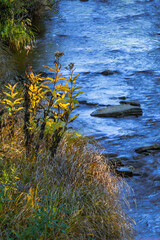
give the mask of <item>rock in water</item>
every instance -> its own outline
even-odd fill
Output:
[[[117,97],[121,100],[126,100],[128,98],[125,96],[124,96]]]
[[[140,176],[141,174],[141,172],[136,170],[135,169],[134,167],[130,166],[122,166],[117,168],[116,169],[117,174],[119,174],[124,177],[125,177]]]
[[[116,74],[120,73],[118,71],[106,70],[104,71],[102,71],[101,74],[105,76]]]
[[[142,115],[142,110],[141,108],[137,106],[133,106],[129,104],[122,104],[120,105],[110,106],[106,108],[97,109],[97,110],[91,113],[91,116],[104,117],[117,117],[134,116],[138,116]]]
[[[120,104],[128,104],[134,106],[139,106],[140,108],[140,103],[139,103],[135,101],[120,101]]]
[[[144,154],[142,153],[147,154],[153,153],[159,151],[160,151],[160,144],[156,143],[158,144],[152,144],[154,145],[142,147],[135,149],[135,152],[139,154]]]
[[[134,168],[131,166],[122,166],[124,167],[120,167],[116,169],[116,172],[121,175],[125,177],[129,177],[133,176],[133,172]]]

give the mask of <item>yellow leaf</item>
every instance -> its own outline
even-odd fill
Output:
[[[81,137],[82,135],[76,132],[76,134],[75,132],[76,136]]]
[[[18,83],[16,83],[12,88],[12,95],[14,91]]]
[[[10,90],[12,89],[12,87],[9,83],[7,87],[7,85],[4,86]]]
[[[16,93],[12,93],[11,97],[14,98],[15,98],[15,97],[18,93],[17,91]]]
[[[58,79],[61,80],[69,81],[67,78],[63,77],[62,77]]]
[[[16,104],[20,104],[21,102],[19,101],[23,100],[23,98],[19,98],[15,100],[14,103]]]
[[[7,99],[3,99],[2,103],[6,103],[5,104],[7,103],[8,105],[12,104],[12,101],[11,101]]]
[[[23,109],[23,107],[19,107],[21,108],[16,109],[16,111],[19,111]]]
[[[55,70],[53,68],[43,65],[43,67],[47,68],[51,71],[55,72]]]
[[[5,92],[3,92],[6,96],[11,97],[11,95],[9,93]]]
[[[50,80],[49,81],[45,83],[50,83],[51,80],[52,83],[54,80],[55,79],[48,77],[47,76],[46,80]]]
[[[16,176],[15,175],[15,179],[19,180],[18,179],[20,178]]]
[[[69,91],[69,87],[68,86],[64,86],[58,85],[60,86],[56,86],[56,90],[59,91],[64,91],[68,92]]]

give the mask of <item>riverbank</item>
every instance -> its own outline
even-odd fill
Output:
[[[106,155],[117,154],[119,158],[123,158],[122,163],[126,166],[131,166],[141,175],[126,178],[126,180],[134,190],[134,194],[129,199],[131,206],[135,206],[135,198],[137,206],[129,211],[130,216],[136,220],[137,228],[135,239],[143,239],[148,238],[159,239],[160,234],[159,229],[160,221],[159,217],[160,185],[159,179],[160,167],[160,153],[156,153],[147,155],[138,155],[134,150],[140,147],[147,146],[160,142],[159,127],[160,129],[160,106],[158,101],[160,92],[159,85],[160,68],[159,67],[159,28],[157,24],[159,17],[159,1],[108,1],[90,0],[86,2],[64,0],[59,2],[58,9],[62,18],[60,19],[50,13],[44,21],[45,32],[39,40],[30,61],[33,68],[37,71],[44,71],[43,65],[47,64],[53,66],[52,58],[53,54],[56,50],[64,51],[63,63],[62,66],[66,66],[70,62],[75,62],[76,72],[80,74],[78,79],[80,84],[85,92],[78,100],[82,103],[75,111],[79,116],[75,122],[73,122],[73,127],[85,135],[93,137],[102,144]],[[112,118],[106,118],[92,117],[90,114],[101,106],[114,105],[118,105],[122,97],[130,101],[136,101],[140,103],[143,111],[143,115],[138,117]],[[106,71],[114,74],[109,75],[97,74]]]
[[[25,1],[14,0],[11,5],[9,1],[0,1],[0,8],[1,12],[0,21],[0,76],[0,82],[3,83],[16,80],[19,74],[17,66],[19,62],[18,58],[20,58],[23,62],[29,52],[33,49],[35,40],[37,36],[40,32],[39,27],[39,20],[43,15],[45,11],[51,9],[55,12],[54,7],[54,2],[50,2],[39,0],[35,0],[31,2]],[[23,70],[25,71],[25,65]]]
[[[35,0],[31,2],[27,1],[28,0],[24,1],[15,0],[10,3],[10,1],[0,1],[0,8],[1,12],[0,21],[0,33],[1,41],[7,45],[11,49],[15,50],[19,50],[26,49],[26,51],[29,51],[32,47],[33,41],[35,40],[35,36],[38,31],[38,27],[37,26],[33,26],[33,21],[42,14],[42,9],[43,9],[47,6],[49,6],[49,2],[40,0]],[[52,4],[52,2],[50,2],[50,7]]]
[[[87,2],[62,0],[64,1],[59,1],[58,9],[60,12],[61,19],[51,13],[47,14],[41,26],[43,30],[33,50],[27,57],[27,63],[32,66],[36,72],[44,71],[43,65],[48,65],[53,67],[53,53],[59,50],[65,53],[62,62],[62,68],[68,65],[69,62],[75,62],[76,73],[80,73],[78,80],[85,93],[79,98],[80,102],[79,108],[75,109],[75,114],[80,114],[76,121],[73,123],[73,127],[83,134],[94,138],[103,145],[106,156],[117,155],[125,166],[131,166],[141,175],[125,178],[129,185],[133,188],[134,192],[129,199],[130,204],[135,206],[135,198],[137,208],[133,207],[128,213],[136,220],[137,228],[135,239],[143,239],[148,238],[159,239],[160,235],[159,229],[160,223],[159,213],[160,191],[160,183],[159,179],[160,167],[160,154],[157,152],[147,155],[135,153],[135,149],[145,146],[151,146],[156,143],[160,142],[159,130],[160,126],[159,83],[160,74],[159,61],[159,27],[157,23],[159,18],[159,1],[108,1],[90,0]],[[143,115],[138,117],[114,118],[94,118],[90,114],[101,106],[114,105],[119,104],[120,98],[139,102],[143,111]],[[24,66],[22,58],[16,57],[19,61],[19,71],[23,72]],[[105,71],[116,74],[109,75],[97,74]],[[64,68],[65,77],[67,75]]]
[[[73,94],[72,90],[78,90],[73,87],[77,78],[72,75],[73,64],[69,64],[68,68],[71,72],[71,77],[65,80],[71,84],[63,86],[56,83],[63,78],[59,72],[59,61],[57,58],[64,54],[57,52],[55,55],[55,69],[46,67],[57,74],[55,78],[43,78],[39,75],[34,75],[32,72],[28,73],[28,80],[24,86],[17,90],[17,83],[14,86],[8,85],[1,96],[1,107],[0,136],[1,140],[0,149],[0,179],[1,183],[0,190],[0,235],[1,239],[30,239],[34,240],[41,239],[93,239],[132,239],[133,233],[133,221],[127,217],[126,209],[127,203],[127,196],[130,190],[125,182],[110,171],[110,168],[104,156],[97,151],[93,143],[74,131],[68,131],[65,124],[74,120],[77,116],[76,115],[71,118],[69,109],[73,110],[77,104],[76,98],[79,94]],[[54,85],[54,87],[47,87],[48,81]],[[40,111],[44,112],[44,116],[40,117]],[[57,107],[59,111],[52,111]]]

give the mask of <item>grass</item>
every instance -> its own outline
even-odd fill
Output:
[[[64,54],[56,51],[55,56],[55,68],[46,67],[51,71],[55,73],[55,77],[43,79],[38,75],[34,75],[31,71],[27,74],[28,78],[25,85],[16,90],[18,84],[6,86],[6,89],[1,92],[0,115],[0,239],[5,240],[83,240],[111,240],[132,239],[134,222],[127,215],[127,204],[126,195],[129,188],[124,181],[111,171],[107,161],[101,153],[97,151],[96,146],[88,139],[75,132],[67,129],[68,124],[78,117],[78,114],[70,118],[70,114],[77,106],[78,102],[76,97],[83,92],[79,92],[80,87],[76,87],[76,83],[78,75],[74,76],[74,64],[69,64],[68,69],[70,73],[69,78],[64,78],[60,72],[60,67],[59,58]],[[62,86],[61,80],[66,81]],[[50,82],[50,88],[46,85]]]
[[[0,153],[0,200],[0,238],[5,239],[69,239],[132,239],[133,222],[126,215],[123,204],[125,200],[124,195],[124,191],[127,185],[119,178],[111,173],[109,168],[102,155],[89,147],[88,140],[82,137],[78,137],[72,132],[67,132],[59,145],[56,155],[52,158],[49,149],[49,142],[44,138],[40,145],[40,150],[37,156],[32,151],[30,158],[26,158],[24,140],[22,133],[22,123],[18,122],[15,134],[11,141],[7,134],[7,130],[3,129]]]

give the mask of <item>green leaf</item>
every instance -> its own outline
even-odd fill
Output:
[[[55,104],[60,103],[68,103],[70,101],[68,99],[64,98],[62,99],[57,99],[55,102]]]
[[[75,99],[71,101],[75,104],[79,104],[78,100],[76,99]]]
[[[76,87],[72,89],[73,92],[79,89],[80,89],[84,88],[82,87],[78,86],[80,87]]]
[[[84,93],[84,91],[83,91],[76,93],[73,97],[74,99],[79,95]]]
[[[69,120],[69,123],[73,122],[79,115],[80,114],[77,114]]]
[[[3,212],[3,206],[0,202],[0,212]]]

